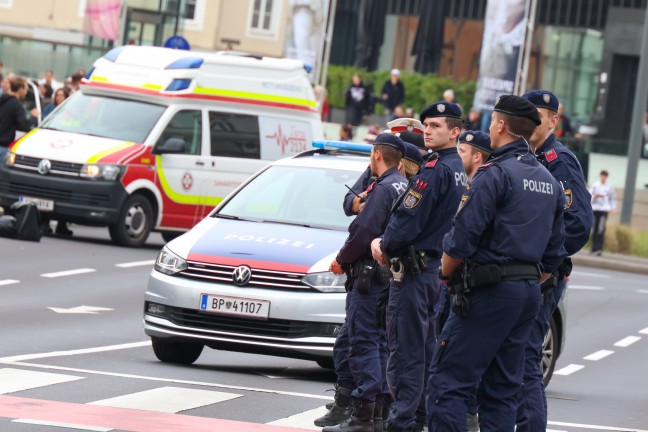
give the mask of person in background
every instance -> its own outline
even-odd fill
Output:
[[[381,91],[381,99],[387,113],[390,121],[396,118],[395,113],[396,108],[403,103],[405,96],[405,90],[404,86],[400,80],[400,71],[397,69],[392,69],[390,79],[385,82]],[[401,113],[400,117],[402,117],[404,113]]]
[[[455,98],[455,94],[453,89],[446,89],[443,93],[443,100],[446,102],[450,103],[454,103],[458,105]]]
[[[70,96],[70,92],[68,88],[63,87],[56,90],[52,99],[52,102],[44,108],[42,114],[42,118],[44,119],[58,106]]]
[[[43,84],[39,84],[38,86],[40,97],[41,107],[47,106],[48,105],[52,103],[53,90],[50,84],[45,83]]]
[[[37,120],[38,112],[35,107],[31,112],[31,116],[27,116],[22,103],[27,93],[27,84],[25,79],[21,77],[16,77],[10,80],[9,92],[0,95],[0,161],[4,160],[8,147],[15,139],[16,131],[20,131],[27,132],[37,125],[38,119]]]
[[[468,117],[465,118],[464,123],[467,130],[480,131],[482,123],[481,113],[474,108],[469,111]]]
[[[346,119],[346,123],[350,123],[353,126],[361,125],[363,116],[368,110],[371,102],[371,95],[369,89],[364,84],[361,75],[355,74],[352,79],[352,83],[345,92]]]
[[[52,70],[48,70],[43,73],[43,78],[38,81],[39,86],[45,84],[46,84],[50,85],[53,90],[54,91],[62,87],[63,87],[63,83],[62,83],[58,81],[54,78],[54,73]]]
[[[365,143],[372,144],[375,140],[378,135],[382,132],[379,124],[373,124],[375,125],[370,125],[365,136],[364,136],[363,140]]]
[[[1,76],[0,79],[0,95],[5,94],[9,94],[10,90],[10,81],[8,76]]]
[[[561,102],[558,106],[557,112],[559,119],[555,131],[555,135],[558,137],[574,137],[578,138],[577,134],[575,134],[572,128],[570,119],[564,113],[564,106]]]
[[[342,141],[352,141],[353,135],[353,126],[350,124],[343,124],[345,125],[341,125],[339,133],[339,140]]]
[[[592,185],[589,191],[592,197],[592,208],[594,216],[594,220],[592,234],[592,245],[591,254],[602,255],[608,214],[611,212],[612,214],[616,213],[616,196],[614,188],[607,183],[609,172],[603,169],[600,173],[600,180]]]
[[[390,121],[400,118],[406,117],[405,116],[405,112],[402,106],[403,105],[399,105],[395,107],[394,111],[391,116]]]
[[[70,93],[73,93],[79,89],[81,80],[84,76],[84,75],[78,72],[74,74],[73,74],[70,79],[69,84]]]
[[[315,95],[316,100],[319,108],[321,105],[321,121],[330,121],[330,106],[327,97],[327,91],[321,85],[317,85],[314,89]]]

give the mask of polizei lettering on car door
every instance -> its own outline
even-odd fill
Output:
[[[548,182],[543,182],[535,180],[523,179],[523,187],[525,191],[530,191],[540,193],[548,194],[553,195],[553,185]]]

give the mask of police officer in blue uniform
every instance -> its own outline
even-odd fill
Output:
[[[440,102],[429,105],[421,113],[420,118],[424,128],[425,147],[435,152],[421,168],[420,173],[413,178],[392,213],[382,239],[378,238],[372,242],[372,254],[378,262],[391,262],[394,276],[390,288],[387,310],[387,331],[390,353],[387,369],[387,378],[394,400],[387,427],[387,431],[421,431],[425,423],[425,384],[437,332],[437,319],[443,300],[438,273],[440,262],[442,237],[450,230],[452,216],[456,209],[467,181],[461,160],[458,156],[456,146],[461,126],[461,110],[458,105],[446,102]]]
[[[560,182],[565,198],[564,220],[565,228],[565,249],[570,256],[579,251],[587,242],[593,221],[591,201],[582,169],[575,155],[557,140],[553,132],[559,120],[557,112],[559,103],[558,98],[548,90],[533,90],[521,96],[536,106],[541,122],[530,139],[531,147],[540,163],[547,168],[554,178]],[[567,285],[567,278],[571,271],[571,260],[567,257],[559,268],[542,286],[542,305],[533,323],[530,335],[528,339],[525,354],[525,364],[524,383],[520,394],[517,423],[517,432],[545,430],[547,426],[547,405],[543,382],[543,372],[541,364],[544,338],[550,326],[550,318],[564,293]]]
[[[364,206],[367,196],[367,189],[375,179],[372,173],[371,166],[368,166],[366,170],[364,171],[346,194],[343,201],[343,208],[346,216],[352,216],[357,215]]]
[[[546,279],[562,262],[565,256],[563,216],[564,198],[560,185],[538,161],[530,151],[527,141],[541,122],[535,106],[525,99],[511,95],[500,96],[495,107],[490,126],[492,159],[479,168],[453,219],[453,227],[443,240],[443,256],[440,277],[448,282],[454,293],[453,308],[437,343],[430,373],[428,400],[429,431],[462,432],[466,429],[466,401],[480,382],[480,431],[513,431],[515,427],[518,394],[522,380],[525,342],[540,304],[540,282]]]
[[[376,399],[382,396],[385,378],[381,360],[380,348],[387,345],[380,340],[386,336],[379,330],[376,320],[376,304],[378,294],[384,290],[389,280],[387,269],[379,267],[371,256],[370,247],[371,241],[383,232],[390,214],[391,207],[408,182],[399,172],[397,168],[405,152],[405,144],[399,137],[386,133],[378,136],[374,142],[370,158],[372,174],[378,177],[369,187],[367,199],[363,209],[349,226],[349,235],[337,256],[331,264],[330,269],[334,274],[347,273],[350,285],[347,311],[348,335],[340,335],[341,338],[348,338],[348,362],[352,376],[357,386],[352,392],[353,410],[350,416],[339,425],[323,427],[325,432],[374,432],[374,410],[382,427],[382,406],[385,401]]]

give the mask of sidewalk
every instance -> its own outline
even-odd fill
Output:
[[[587,251],[581,251],[572,257],[573,266],[584,266],[631,273],[644,274],[648,274],[648,258],[643,258],[634,256],[608,252],[603,252],[603,256],[592,255]]]

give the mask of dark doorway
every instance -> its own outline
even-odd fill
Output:
[[[599,136],[606,139],[620,141],[619,145],[623,145],[626,149],[630,133],[631,120],[636,87],[639,60],[639,56],[618,55],[614,54],[613,58],[607,97],[606,112],[604,125]]]

